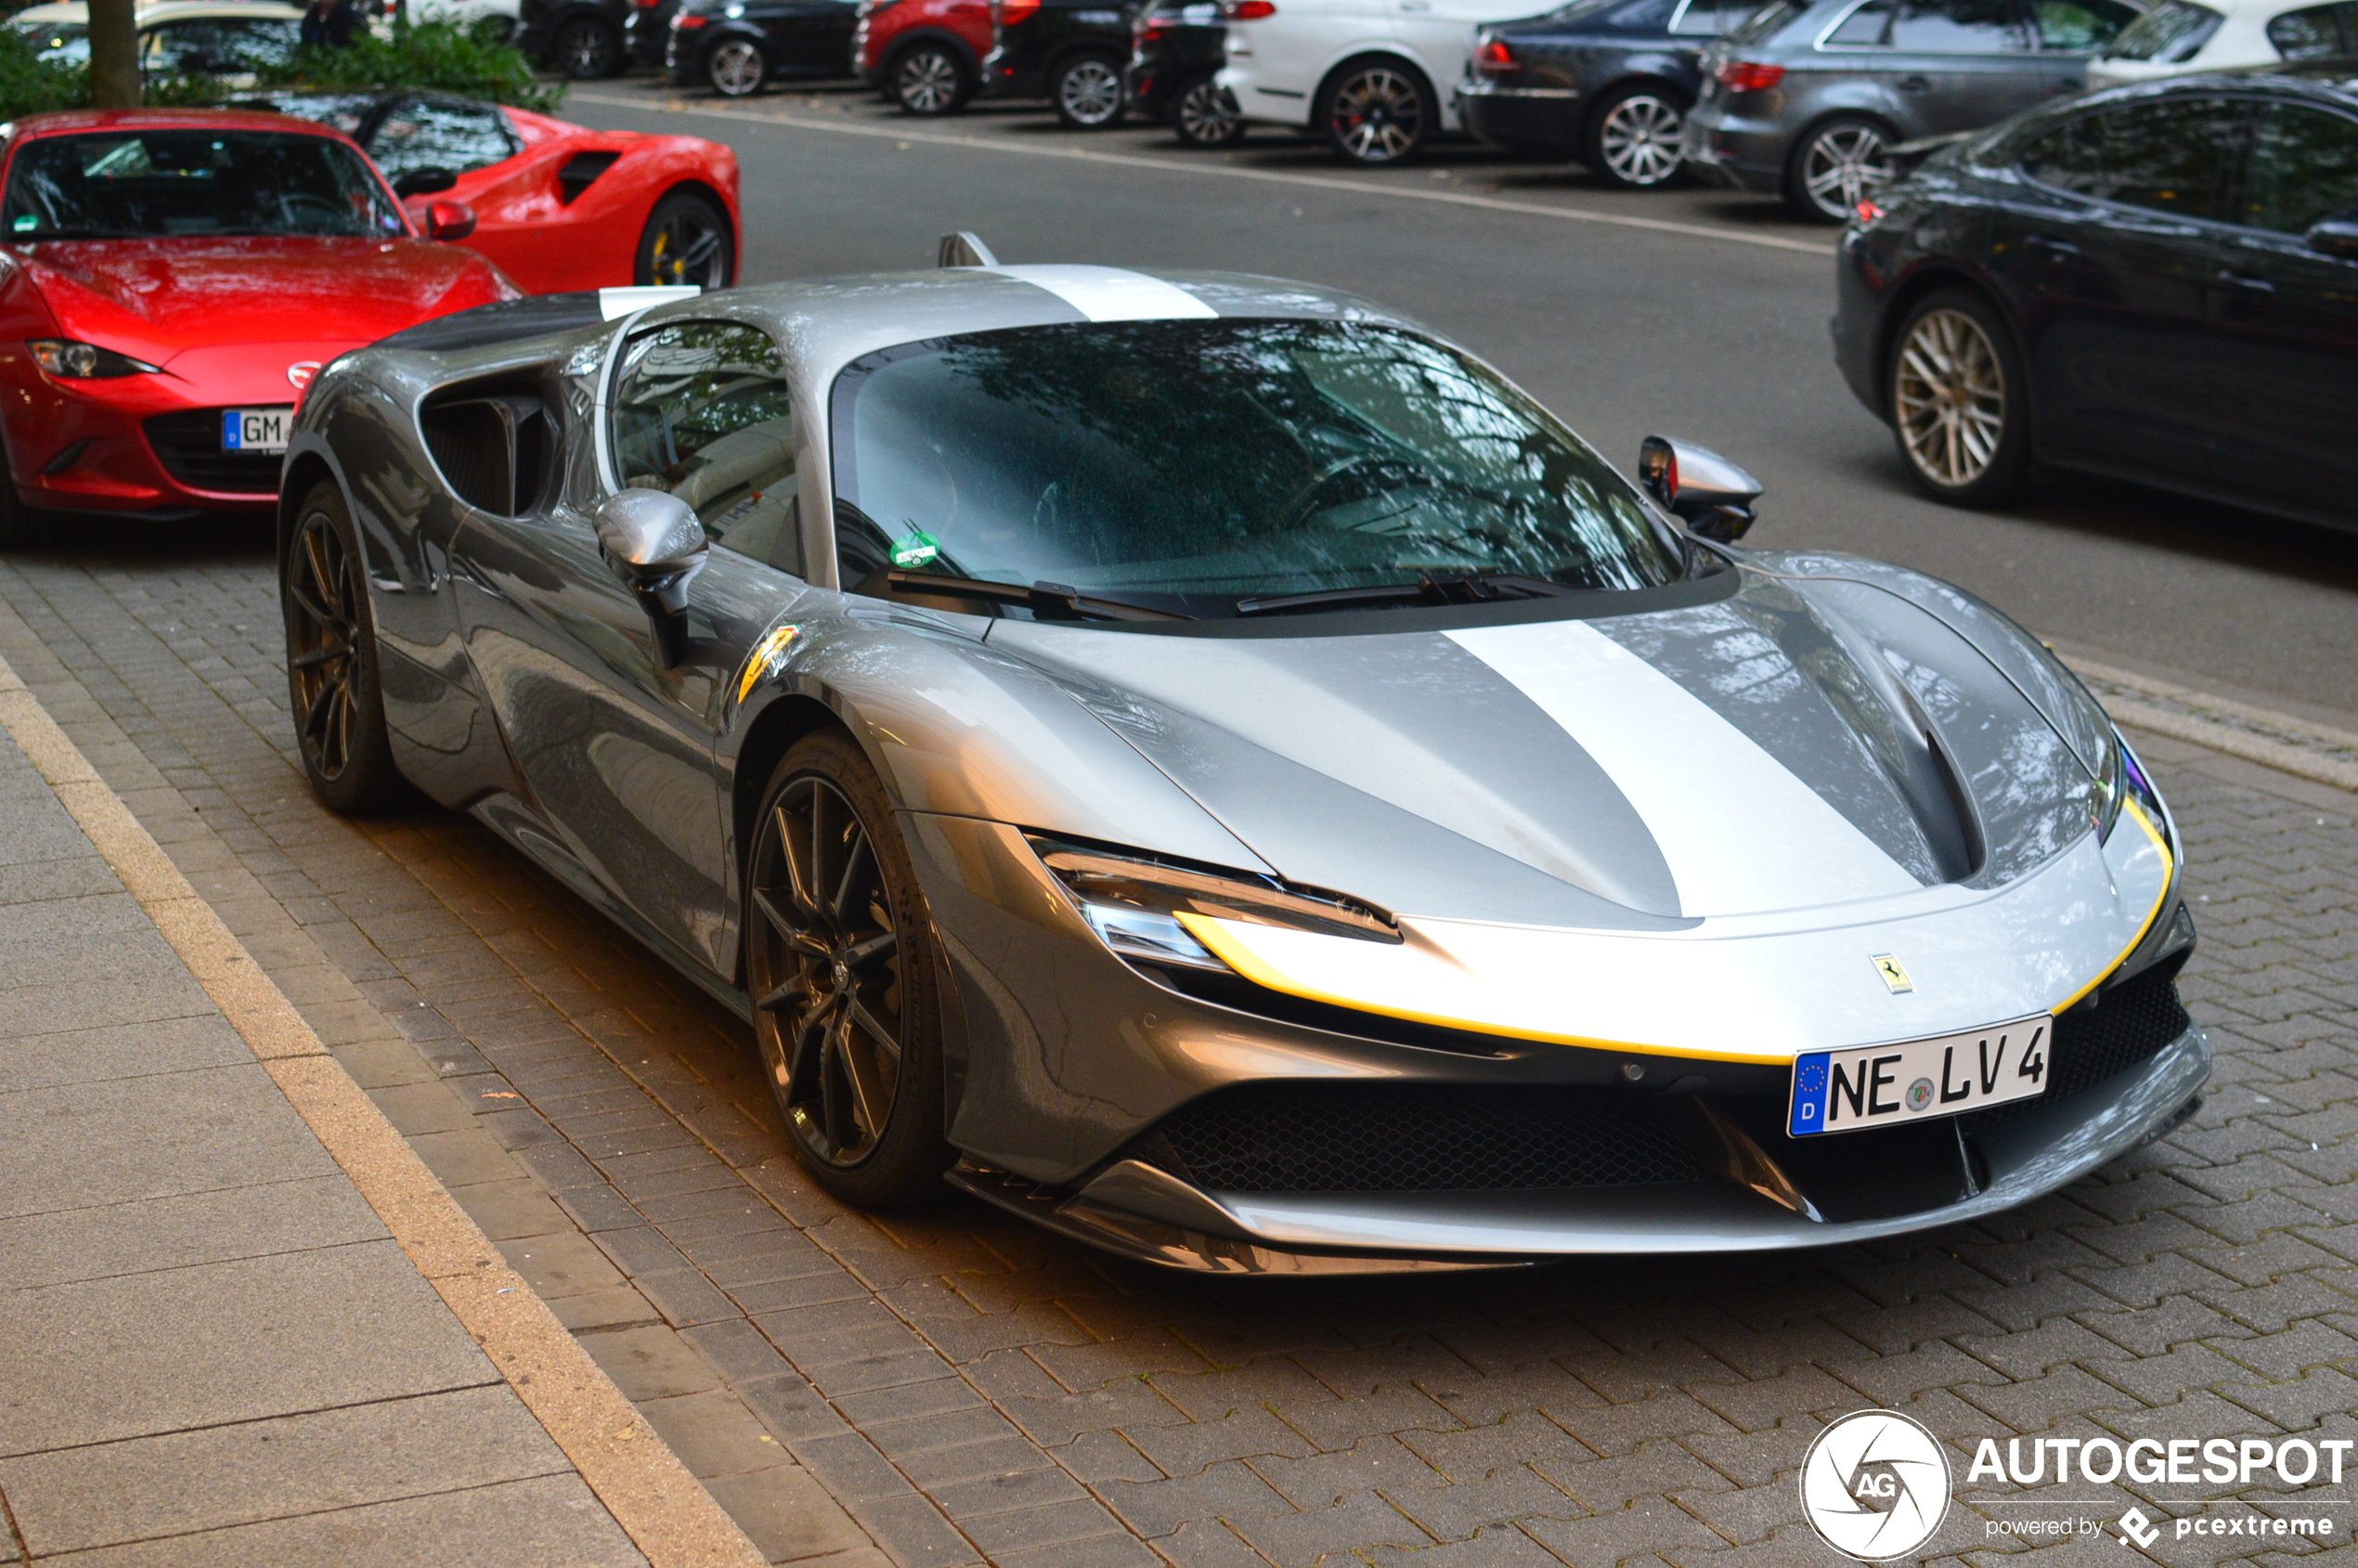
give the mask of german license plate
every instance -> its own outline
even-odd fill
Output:
[[[1795,1060],[1788,1128],[1793,1136],[1846,1133],[1950,1115],[2036,1096],[2045,1092],[2054,1016],[2043,1013],[1982,1030],[1874,1046],[1804,1054]]]
[[[255,408],[231,408],[223,410],[222,450],[227,451],[281,454],[286,450],[288,424],[292,411],[289,407]]]

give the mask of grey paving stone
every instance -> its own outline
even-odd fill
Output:
[[[0,1052],[0,1095],[18,1092],[222,1066],[241,1066],[253,1062],[252,1051],[225,1018],[209,1010],[186,1016],[136,1023],[15,1037]]]
[[[0,1219],[0,1279],[12,1289],[26,1289],[382,1238],[387,1233],[372,1210],[341,1173]]]
[[[333,1173],[335,1166],[251,1054],[242,1065],[189,1069],[174,1074],[25,1090],[0,1096],[0,1121],[11,1134],[0,1144],[0,1215],[24,1214],[250,1185],[255,1181]],[[109,1151],[103,1161],[83,1157],[96,1148]]]
[[[0,1293],[0,1345],[42,1347],[42,1354],[0,1360],[0,1457],[489,1383],[498,1375],[395,1244],[387,1240]]]
[[[569,1464],[510,1389],[497,1385],[82,1446],[0,1460],[0,1485],[37,1556],[315,1513],[533,1477],[570,1473]]]

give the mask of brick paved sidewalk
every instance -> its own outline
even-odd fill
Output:
[[[395,1242],[13,740],[0,732],[0,1561],[122,1565],[260,1563],[580,1568],[646,1562]]]
[[[419,1149],[655,1425],[773,1556],[878,1553],[899,1563],[1301,1565],[1815,1564],[1833,1561],[1799,1523],[1793,1477],[1823,1420],[1874,1403],[1913,1413],[1943,1437],[2358,1435],[2358,814],[2352,797],[2161,740],[2149,750],[2185,826],[2204,941],[2185,991],[2219,1052],[2219,1079],[2196,1121],[2097,1177],[2000,1220],[1871,1247],[1734,1262],[1612,1261],[1514,1278],[1239,1289],[1116,1264],[959,1199],[892,1223],[843,1212],[799,1180],[734,1021],[465,818],[434,811],[358,825],[319,812],[292,767],[266,553],[252,542],[184,552],[122,534],[75,558],[0,562],[0,645]],[[2052,1516],[2063,1503],[1987,1482],[1966,1488],[1937,1548],[1977,1562],[2028,1547],[1986,1535],[1989,1520]],[[2352,1562],[2352,1547],[2161,1540],[2161,1562]],[[2187,1488],[2077,1487],[2058,1496],[2166,1516],[2200,1507]],[[2108,1537],[2034,1549],[2057,1562],[2135,1561]],[[792,1458],[785,1478],[744,1484],[765,1438]],[[2342,1536],[2358,1521],[2347,1484],[2334,1494]],[[2224,1509],[2278,1506],[2256,1484]]]

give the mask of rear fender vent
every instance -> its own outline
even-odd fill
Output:
[[[451,490],[470,505],[497,516],[523,516],[538,507],[551,472],[554,443],[548,412],[538,397],[525,393],[505,392],[461,397],[430,404],[421,413],[421,424],[429,448]]]
[[[593,183],[616,162],[622,155],[618,152],[591,150],[576,153],[563,165],[558,174],[561,201],[569,206]]]

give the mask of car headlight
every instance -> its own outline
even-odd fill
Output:
[[[2133,799],[2154,830],[2162,836],[2174,860],[2179,852],[2169,817],[2159,795],[2130,745],[2115,728],[2113,732],[2113,746],[2105,777],[2099,781],[2100,803],[2098,827],[2100,841],[2107,841],[2119,819],[2124,803]]]
[[[1035,836],[1028,841],[1100,939],[1118,955],[1141,962],[1231,972],[1178,918],[1191,914],[1391,943],[1404,940],[1393,915],[1360,901],[1321,890],[1294,888],[1277,881],[1207,871]]]
[[[97,345],[71,340],[33,340],[27,343],[43,372],[63,379],[108,379],[145,373],[157,373],[160,368]]]

